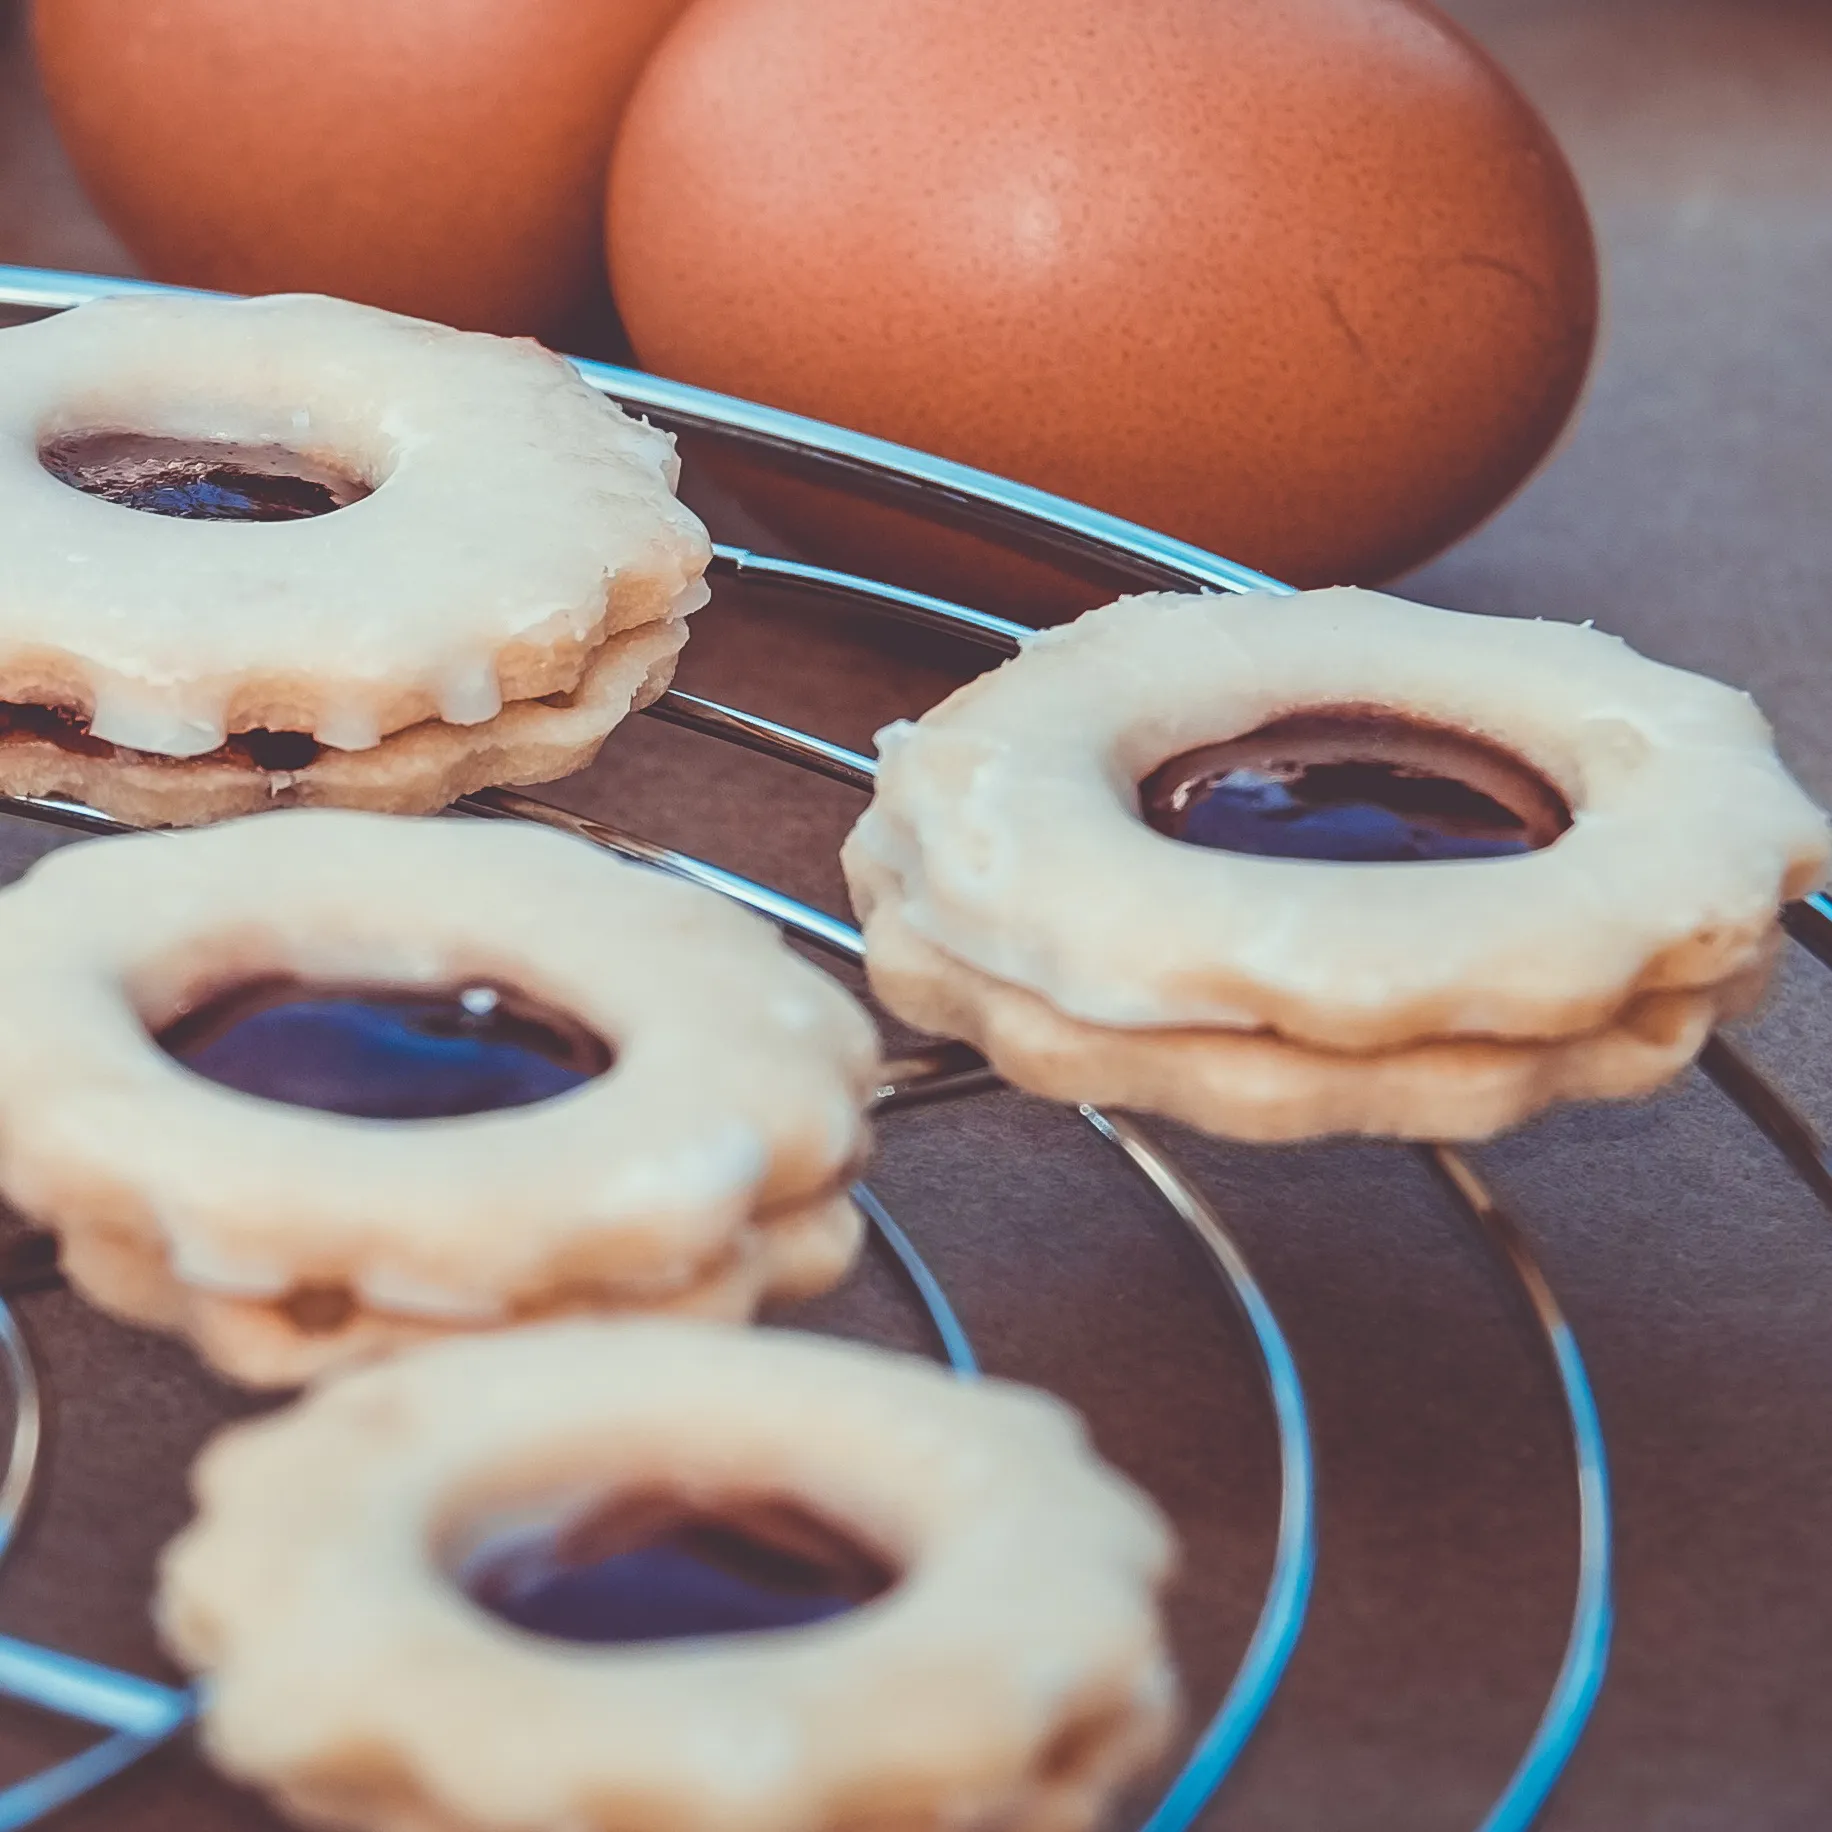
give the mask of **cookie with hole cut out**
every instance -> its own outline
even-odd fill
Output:
[[[242,300],[151,293],[107,298],[0,334],[0,792],[73,795],[135,824],[188,824],[293,801],[426,813],[485,783],[538,781],[586,762],[619,719],[666,688],[690,612],[706,600],[707,533],[673,493],[679,472],[671,436],[625,415],[540,345],[450,329],[309,295]]]
[[[1027,641],[1021,655],[880,739],[876,795],[842,852],[876,992],[898,1017],[971,1040],[1016,1084],[1061,1099],[1139,1105],[1232,1136],[1275,1140],[1338,1131],[1417,1137],[1483,1137],[1558,1099],[1643,1095],[1690,1062],[1713,1024],[1753,1003],[1774,957],[1780,905],[1818,882],[1828,859],[1827,823],[1779,763],[1768,727],[1746,694],[1640,656],[1594,628],[1438,611],[1376,593],[1346,589],[1307,593],[1127,598]]]
[[[1095,1456],[1076,1417],[1057,1400],[998,1381],[967,1382],[916,1358],[794,1333],[632,1320],[548,1324],[421,1349],[328,1381],[286,1411],[221,1434],[196,1465],[197,1519],[163,1556],[157,1617],[169,1647],[205,1680],[202,1743],[214,1762],[309,1823],[469,1832],[505,1827],[722,1832],[893,1826],[909,1832],[1086,1832],[1164,1747],[1177,1699],[1157,1598],[1171,1568],[1171,1535],[1151,1502]]]
[[[745,1320],[764,1299],[806,1296],[837,1283],[857,1255],[863,1226],[848,1192],[870,1143],[864,1112],[881,1066],[872,1023],[841,986],[794,954],[765,920],[712,893],[523,824],[400,819],[341,811],[288,811],[180,834],[98,840],[52,854],[0,897],[0,1189],[18,1209],[60,1235],[64,1267],[82,1295],[126,1318],[186,1334],[219,1369],[249,1384],[284,1385],[424,1339],[565,1312],[643,1310]]]

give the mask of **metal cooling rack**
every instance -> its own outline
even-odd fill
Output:
[[[1283,594],[1291,588],[1196,547],[1055,496],[852,431],[612,365],[577,360],[581,375],[603,393],[671,430],[714,437],[859,493],[900,502],[936,519],[1114,570],[1144,586]],[[1301,1380],[1281,1326],[1220,1214],[1160,1141],[1134,1117],[1083,1106],[1081,1116],[1192,1236],[1239,1315],[1255,1349],[1275,1425],[1281,1473],[1280,1521],[1260,1614],[1225,1695],[1140,1832],[1185,1832],[1210,1805],[1274,1696],[1303,1629],[1315,1558],[1315,1464]],[[1416,1148],[1522,1297],[1539,1330],[1564,1403],[1575,1482],[1578,1577],[1564,1657],[1532,1738],[1477,1832],[1520,1832],[1534,1821],[1579,1742],[1604,1680],[1611,1629],[1611,1509],[1604,1437],[1580,1349],[1521,1227],[1462,1151],[1439,1145]],[[111,1733],[77,1756],[0,1791],[0,1832],[28,1827],[122,1771],[184,1729],[195,1714],[192,1693],[0,1636],[0,1694]],[[765,915],[805,943],[851,964],[863,959],[857,930],[761,882],[517,792],[497,789],[464,799],[456,813],[541,824],[721,893]],[[721,544],[712,571],[821,598],[859,618],[918,626],[1004,658],[1030,633],[1009,620],[870,578]],[[0,1495],[0,1559],[10,1548],[30,1495],[45,1431],[35,1363],[6,1298],[58,1283],[52,1243],[33,1233],[0,1262],[0,1358],[14,1397],[15,1428]],[[647,714],[869,793],[876,770],[870,757],[740,709],[671,690]],[[1832,1159],[1810,1124],[1731,1042],[1714,1036],[1700,1065],[1831,1209]],[[881,1117],[985,1093],[1004,1085],[969,1047],[947,1042],[889,1065],[873,1106]],[[938,1279],[874,1193],[859,1185],[858,1200],[928,1316],[945,1359],[965,1378],[978,1374],[974,1350]],[[0,311],[53,313],[110,293],[171,290],[125,279],[0,266]],[[91,834],[127,830],[99,812],[71,802],[0,797],[0,812]],[[1783,912],[1787,934],[1832,970],[1832,900],[1817,893]]]

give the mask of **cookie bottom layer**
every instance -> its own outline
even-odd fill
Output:
[[[284,1387],[304,1384],[330,1369],[374,1360],[438,1339],[575,1315],[646,1315],[747,1323],[762,1302],[810,1297],[835,1285],[851,1266],[861,1243],[864,1221],[843,1186],[757,1218],[723,1253],[674,1282],[630,1289],[563,1287],[524,1300],[500,1314],[445,1317],[383,1312],[340,1290],[334,1295],[349,1306],[330,1327],[317,1326],[297,1293],[260,1296],[206,1287],[180,1279],[157,1242],[113,1230],[71,1228],[63,1239],[62,1268],[83,1298],[127,1322],[182,1334],[215,1369],[250,1387]]]
[[[1261,1143],[1288,1142],[1336,1134],[1463,1142],[1484,1140],[1559,1102],[1635,1098],[1652,1093],[1690,1065],[1716,1024],[1754,1008],[1766,984],[1773,948],[1754,970],[1700,991],[1648,993],[1632,998],[1607,1028],[1544,1044],[1455,1037],[1360,1055],[1322,1051],[1267,1033],[1194,1028],[1130,1029],[1095,1025],[1063,1015],[1040,996],[968,967],[919,937],[887,902],[865,924],[871,989],[896,1016],[927,1031],[968,1040],[1015,1086],[1060,1101],[1129,1107],[1178,1119],[1216,1136]]]
[[[468,727],[431,721],[396,732],[371,749],[327,752],[297,771],[269,771],[217,756],[185,761],[125,750],[103,757],[67,749],[48,738],[16,732],[0,740],[0,794],[73,798],[135,827],[200,825],[280,806],[334,806],[405,815],[434,813],[482,787],[552,781],[589,765],[612,728],[665,692],[688,632],[684,619],[671,618],[611,635],[596,652],[571,694],[511,703],[492,719]]]

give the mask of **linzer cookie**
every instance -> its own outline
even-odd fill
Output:
[[[151,295],[112,297],[0,335],[0,792],[75,796],[133,824],[192,824],[289,801],[428,813],[483,785],[546,780],[583,766],[620,719],[667,687],[691,611],[706,600],[707,535],[672,493],[678,470],[671,437],[623,414],[538,344],[459,332],[328,298],[243,299]]]
[[[218,1368],[250,1384],[284,1384],[430,1336],[571,1311],[666,1311],[741,1320],[765,1297],[806,1295],[836,1283],[856,1256],[862,1225],[847,1190],[868,1146],[862,1111],[879,1069],[874,1031],[849,994],[789,951],[771,925],[723,899],[552,833],[504,822],[410,821],[346,812],[295,810],[197,832],[97,841],[51,855],[0,899],[0,1187],[16,1207],[61,1235],[63,1266],[81,1293],[118,1315],[188,1335]]]
[[[973,1041],[1012,1082],[1057,1098],[1155,1109],[1224,1135],[1270,1140],[1342,1131],[1421,1138],[1482,1138],[1557,1100],[1649,1093],[1691,1061],[1713,1025],[1758,998],[1776,942],[1778,906],[1814,885],[1828,860],[1826,823],[1777,761],[1768,727],[1745,694],[1647,659],[1590,627],[1463,615],[1345,588],[1299,596],[1127,598],[1028,642],[1022,654],[923,717],[883,731],[877,795],[843,851],[876,993],[906,1021]]]
[[[912,1357],[780,1332],[632,1321],[551,1324],[437,1345],[328,1381],[286,1411],[219,1436],[193,1472],[199,1515],[163,1559],[157,1615],[168,1646],[204,1681],[203,1748],[220,1767],[310,1824],[452,1832],[566,1827],[571,1832],[782,1832],[782,1828],[899,1828],[901,1832],[1083,1832],[1165,1744],[1176,1695],[1156,1599],[1172,1560],[1168,1530],[1148,1500],[1095,1458],[1073,1413],[1049,1397],[997,1382],[964,1382]]]

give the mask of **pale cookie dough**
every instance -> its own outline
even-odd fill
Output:
[[[1765,983],[1767,963],[1716,989],[1639,995],[1603,1030],[1543,1044],[1455,1037],[1359,1054],[1316,1050],[1267,1032],[1232,1031],[1219,1027],[1118,1028],[1069,1019],[1037,994],[976,973],[915,936],[892,907],[876,915],[871,932],[872,987],[888,1008],[919,1028],[972,1041],[1017,1086],[1065,1102],[1132,1107],[1176,1118],[1220,1136],[1260,1143],[1287,1142],[1337,1133],[1434,1141],[1481,1141],[1560,1101],[1633,1098],[1657,1091],[1691,1062],[1716,1024],[1752,1009]]]
[[[1151,1503],[1092,1455],[1076,1417],[1053,1398],[998,1382],[966,1383],[918,1360],[820,1338],[669,1323],[554,1324],[438,1345],[326,1383],[295,1407],[220,1435],[194,1470],[198,1519],[164,1554],[157,1614],[167,1645],[204,1680],[203,1746],[218,1766],[308,1823],[396,1832],[878,1832],[1083,1832],[1165,1744],[1176,1696],[1156,1600],[1172,1559],[1169,1532]],[[849,1537],[897,1575],[890,1589],[846,1614],[805,1627],[629,1646],[557,1642],[507,1625],[471,1602],[451,1573],[506,1526],[578,1520],[619,1497],[661,1495],[704,1511],[787,1504]]]
[[[491,728],[506,705],[589,692],[594,657],[621,632],[678,621],[706,600],[707,533],[673,494],[678,468],[671,436],[625,415],[538,344],[459,332],[336,300],[302,296],[237,301],[179,294],[113,297],[0,334],[0,726],[19,707],[28,725],[47,708],[66,716],[77,740],[174,761],[199,758],[198,803],[223,799],[221,751],[236,734],[295,734],[350,756],[345,777],[321,768],[319,791],[345,781],[366,802],[384,800],[397,765],[375,753],[389,735],[439,721],[454,740],[514,752]],[[80,475],[85,440],[122,436],[186,442],[272,469],[291,452],[303,473],[345,476],[360,496],[329,512],[281,522],[187,520],[143,511],[72,486],[47,461]],[[0,745],[0,789],[17,793],[46,767],[35,746]],[[112,812],[108,778],[94,774],[89,797]],[[416,802],[452,769],[425,768]],[[147,793],[130,779],[121,803]]]
[[[0,899],[0,1188],[17,1208],[61,1234],[64,1265],[80,1291],[122,1316],[187,1334],[222,1371],[253,1384],[286,1384],[433,1334],[573,1310],[654,1309],[743,1319],[766,1297],[806,1295],[838,1282],[858,1250],[862,1224],[845,1192],[869,1145],[862,1113],[880,1064],[870,1020],[839,986],[789,951],[770,924],[723,899],[561,836],[511,823],[414,821],[343,812],[281,812],[198,832],[89,842],[51,855]],[[226,990],[279,976],[312,985],[454,990],[475,983],[506,985],[581,1023],[616,1052],[611,1071],[537,1104],[446,1119],[377,1122],[255,1098],[203,1078],[160,1048],[154,1034]]]
[[[373,749],[353,752],[325,749],[298,769],[264,768],[233,744],[202,759],[170,759],[87,740],[82,747],[22,731],[0,731],[0,782],[10,795],[74,799],[136,827],[192,826],[283,806],[333,806],[407,815],[432,813],[483,787],[553,782],[589,765],[616,724],[666,692],[688,630],[678,617],[615,633],[593,652],[578,687],[570,693],[514,702],[482,725],[463,727],[432,719],[388,735]]]
[[[1555,1099],[1643,1093],[1684,1066],[1726,1005],[1746,1002],[1772,948],[1779,905],[1814,885],[1827,864],[1827,822],[1785,773],[1754,704],[1727,686],[1650,662],[1591,628],[1441,612],[1369,592],[1341,589],[1297,595],[1129,598],[1027,641],[1022,653],[921,718],[883,731],[877,794],[843,851],[875,990],[898,1016],[968,1038],[1018,1084],[1062,1098],[1156,1107],[1221,1132],[1264,1139],[1338,1130],[1481,1137]],[[1313,709],[1366,708],[1473,736],[1525,762],[1569,805],[1571,825],[1550,844],[1519,856],[1443,863],[1372,864],[1250,856],[1178,842],[1140,818],[1138,785],[1166,760]]]

